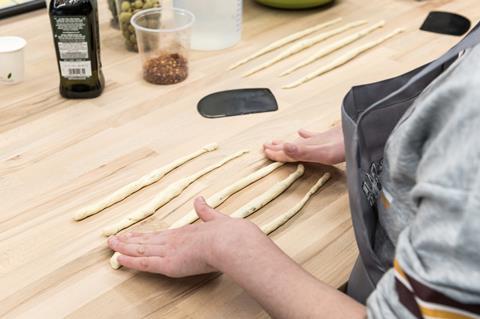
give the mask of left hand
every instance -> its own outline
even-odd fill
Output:
[[[204,223],[188,225],[181,228],[148,233],[129,233],[109,237],[108,244],[111,249],[120,253],[118,261],[122,266],[137,270],[163,274],[170,277],[182,277],[213,272],[221,268],[220,262],[222,258],[218,256],[227,246],[248,235],[251,230],[259,230],[252,224],[245,220],[232,218],[216,211],[208,205],[202,197],[195,199],[194,205],[198,215]]]

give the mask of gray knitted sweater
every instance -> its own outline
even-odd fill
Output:
[[[396,264],[384,276],[367,302],[369,318],[480,318],[480,45],[467,52],[453,64],[422,93],[389,138],[386,146],[382,181],[384,205],[379,212],[380,227],[376,234],[375,251],[386,264]]]

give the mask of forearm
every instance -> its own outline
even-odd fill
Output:
[[[233,279],[264,307],[269,314],[276,318],[365,318],[365,308],[347,296],[323,283],[304,270],[284,253],[267,237],[258,232],[252,236],[241,241],[242,245],[238,247],[221,250],[215,261],[215,267]]]

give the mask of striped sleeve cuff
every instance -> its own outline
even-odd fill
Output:
[[[399,264],[398,260],[394,260],[395,287],[401,304],[409,310],[415,318],[438,319],[480,319],[480,304],[470,304],[462,303],[452,299],[445,295],[427,286],[408,275]]]

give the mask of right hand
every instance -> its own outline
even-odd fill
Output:
[[[232,252],[238,257],[240,247],[236,248],[237,244],[248,253],[265,246],[265,242],[269,243],[269,239],[259,228],[249,221],[244,219],[232,218],[217,211],[208,205],[203,198],[197,198],[193,204],[199,217],[204,222],[188,225],[180,228],[148,233],[128,233],[110,237],[108,243],[111,249],[121,254],[117,259],[120,265],[133,269],[155,273],[159,273],[171,277],[182,277],[213,272],[223,269],[225,264],[232,263],[231,258]]]
[[[300,137],[291,143],[278,140],[274,140],[270,143],[264,143],[264,149],[265,155],[270,159],[274,161],[285,162],[309,162],[330,165],[338,164],[345,161],[345,150],[343,134],[340,126],[319,133],[310,132],[302,129],[298,131]]]

